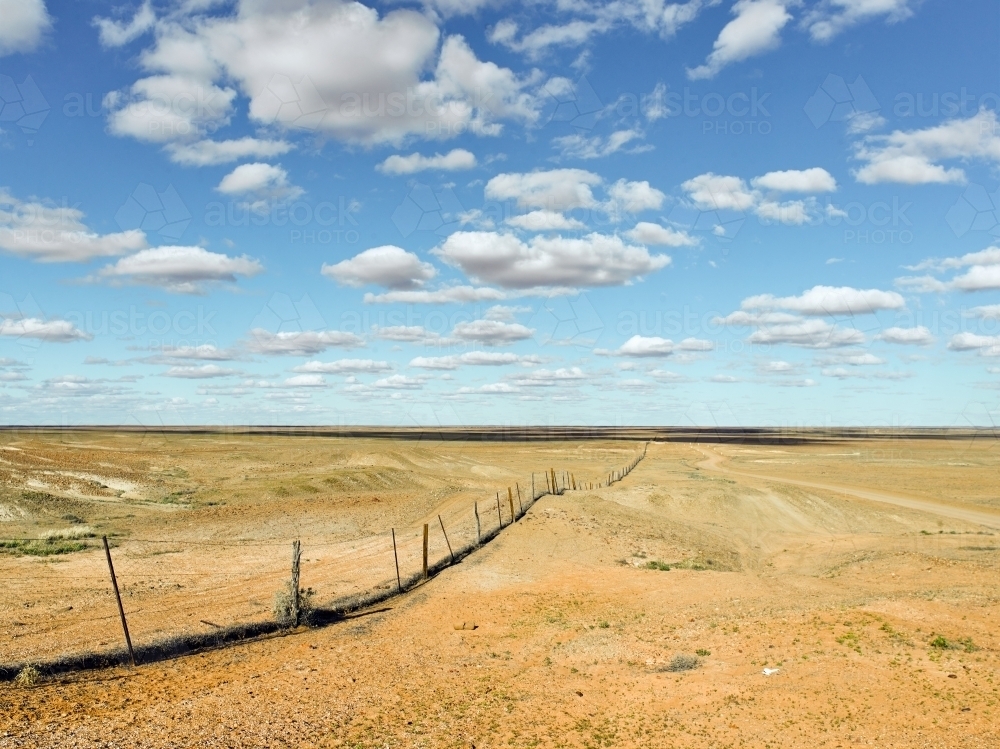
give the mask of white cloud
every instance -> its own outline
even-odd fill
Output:
[[[983,356],[1000,356],[1000,336],[981,335],[969,332],[965,332],[954,335],[948,343],[948,349],[958,351],[977,351]]]
[[[402,343],[407,343],[434,346],[447,346],[456,343],[453,339],[443,337],[437,333],[426,329],[422,326],[387,326],[383,327],[373,326],[373,332],[377,338]]]
[[[763,371],[770,373],[788,373],[794,371],[794,366],[788,362],[779,360],[769,362],[763,367]]]
[[[751,211],[766,221],[775,221],[792,225],[802,225],[817,217],[820,211],[815,198],[779,202],[768,196],[760,188],[774,192],[824,192],[836,187],[835,181],[824,169],[816,167],[804,170],[792,170],[781,172],[771,172],[751,180],[754,187],[750,188],[742,178],[729,175],[718,175],[711,172],[699,175],[682,183],[682,189],[687,192],[691,203],[701,211],[727,211],[740,212]]]
[[[896,278],[895,283],[899,286],[920,293],[940,293],[951,290],[956,290],[968,292],[1000,289],[1000,247],[990,247],[983,250],[961,256],[941,259],[928,259],[914,266],[906,266],[910,270],[922,270],[929,269],[937,272],[966,268],[965,272],[947,281],[942,281],[928,275]]]
[[[822,0],[807,13],[802,21],[802,25],[807,28],[814,41],[827,42],[847,28],[878,16],[886,16],[889,23],[893,23],[910,18],[913,14],[912,5],[920,0]]]
[[[636,278],[666,267],[672,260],[666,255],[652,255],[643,247],[627,245],[618,237],[593,233],[581,238],[550,237],[536,236],[526,243],[514,235],[492,232],[455,232],[433,252],[445,262],[458,267],[471,277],[506,288],[527,289],[543,287],[612,286],[627,284]]]
[[[124,23],[105,18],[96,17],[93,22],[98,29],[101,44],[106,47],[120,47],[134,40],[151,29],[156,21],[156,15],[152,8],[150,0],[146,0],[128,23]]]
[[[235,282],[238,277],[253,277],[262,272],[263,268],[259,261],[248,256],[232,257],[223,254],[210,252],[200,247],[174,246],[162,246],[145,250],[121,259],[99,271],[96,277],[114,282],[126,281],[137,284],[155,286],[177,293],[203,293],[204,282]]]
[[[507,298],[507,294],[502,291],[487,287],[453,286],[435,290],[396,290],[378,294],[366,293],[363,298],[365,303],[441,304],[454,303],[461,304],[488,301],[499,301]]]
[[[628,181],[620,179],[608,188],[609,200],[609,213],[615,214],[628,213],[636,213],[648,210],[656,210],[661,208],[666,198],[665,194],[659,190],[650,186],[647,181]]]
[[[826,356],[821,359],[821,363],[825,365],[846,365],[854,367],[869,366],[874,366],[885,364],[884,360],[868,352],[849,351]]]
[[[826,170],[818,166],[803,170],[790,170],[769,172],[762,176],[754,178],[751,182],[754,187],[781,192],[818,193],[835,191],[837,188],[836,179]]]
[[[756,205],[758,197],[755,193],[748,189],[746,183],[740,177],[720,175],[709,172],[685,181],[682,186],[696,206],[703,210],[720,210],[747,211]]]
[[[737,383],[741,381],[738,378],[730,375],[717,374],[710,377],[711,382],[727,384]]]
[[[0,189],[0,248],[19,256],[43,262],[83,262],[94,258],[120,255],[145,248],[147,244],[145,234],[138,230],[104,234],[95,233],[83,223],[84,213],[76,207],[48,205],[37,200],[25,202]]]
[[[36,318],[0,318],[0,337],[26,338],[49,342],[66,343],[82,340],[90,340],[94,337],[80,330],[70,322],[63,320],[44,320]]]
[[[540,363],[539,357],[532,355],[521,355],[505,352],[470,351],[462,354],[437,357],[417,357],[410,361],[409,366],[417,368],[437,370],[455,370],[464,365],[479,366],[536,365]]]
[[[407,156],[391,155],[375,168],[384,173],[392,175],[405,175],[427,170],[433,170],[454,171],[472,169],[477,164],[475,155],[467,150],[456,148],[443,155],[439,153],[429,157],[418,153],[414,153]]]
[[[172,161],[187,166],[208,166],[224,164],[247,158],[272,158],[289,152],[294,146],[283,140],[267,140],[247,136],[242,138],[219,141],[201,140],[191,143],[170,143],[166,147]]]
[[[597,354],[644,358],[668,357],[677,351],[708,351],[714,348],[713,342],[694,338],[687,338],[676,345],[672,340],[654,336],[650,337],[634,335],[615,351],[597,350]]]
[[[508,217],[505,222],[510,225],[530,231],[575,230],[585,229],[586,225],[578,220],[570,218],[559,212],[541,209],[528,212],[529,213]]]
[[[598,135],[589,136],[579,133],[553,138],[553,144],[560,150],[561,156],[587,160],[605,157],[626,149],[627,153],[637,153],[650,150],[654,147],[647,145],[640,145],[625,149],[633,141],[645,139],[644,133],[636,128],[615,131],[606,137]]]
[[[779,309],[786,309],[806,315],[820,315],[869,314],[881,310],[900,309],[906,306],[901,294],[874,289],[861,290],[850,287],[834,287],[818,285],[798,296],[786,297],[776,297],[770,293],[748,297],[741,304],[742,310]]]
[[[373,387],[382,389],[405,390],[411,390],[422,389],[424,385],[424,378],[413,378],[403,375],[392,375],[392,376],[378,380],[373,385]]]
[[[47,11],[44,0],[0,0],[0,36],[0,56],[21,52],[30,52],[38,47],[45,33],[51,26],[51,20]]]
[[[158,354],[146,361],[153,363],[168,363],[173,360],[229,361],[236,358],[236,353],[228,350],[223,350],[212,344],[203,344],[195,346],[166,346],[157,349]]]
[[[526,387],[552,387],[569,385],[574,386],[587,379],[587,376],[580,367],[571,367],[567,368],[559,368],[555,370],[542,369],[534,370],[527,374],[514,376],[513,380],[516,385]]]
[[[738,0],[731,8],[736,17],[723,28],[714,44],[713,52],[709,55],[704,65],[688,70],[688,77],[692,79],[712,78],[727,65],[775,48],[780,45],[780,32],[792,17],[785,6],[791,4],[790,0]]]
[[[912,328],[892,327],[885,330],[877,336],[879,340],[894,344],[915,345],[925,346],[934,343],[935,339],[930,330],[924,326],[917,326]]]
[[[634,228],[626,233],[629,238],[642,244],[649,244],[675,247],[684,246],[694,246],[698,245],[698,239],[691,236],[685,231],[663,226],[659,224],[647,222],[638,222]]]
[[[222,179],[216,189],[223,194],[232,195],[253,196],[261,200],[274,201],[293,200],[301,196],[304,192],[301,188],[290,183],[287,171],[279,166],[258,162],[240,165]]]
[[[536,331],[518,323],[507,323],[495,320],[488,320],[482,319],[469,322],[461,322],[456,324],[453,329],[451,335],[458,340],[475,342],[490,346],[507,344],[512,343],[530,338]]]
[[[858,181],[867,184],[893,182],[906,184],[953,183],[962,184],[966,182],[965,172],[959,167],[946,168],[940,162],[951,160],[973,161],[979,160],[994,164],[1000,163],[1000,124],[994,111],[984,109],[965,120],[957,119],[924,129],[905,132],[897,130],[888,135],[869,135],[856,146],[856,157],[867,163],[854,174]]]
[[[169,377],[187,379],[208,379],[232,376],[240,373],[236,370],[228,369],[212,364],[198,366],[178,366],[172,367],[163,375]]]
[[[375,284],[396,290],[406,290],[418,288],[436,275],[437,271],[431,264],[421,261],[417,255],[394,245],[386,245],[365,250],[354,257],[332,265],[323,264],[321,273],[343,285],[358,287],[368,284]]]
[[[485,311],[483,318],[489,320],[496,320],[506,322],[513,322],[518,314],[532,312],[532,307],[515,307],[500,305],[494,305]]]
[[[206,15],[198,2],[179,12],[175,21],[158,23],[156,41],[139,59],[144,69],[154,74],[132,85],[133,102],[112,113],[111,131],[157,142],[192,141],[229,122],[236,91],[215,84],[230,81],[249,101],[249,118],[258,124],[319,133],[353,143],[400,143],[409,136],[439,139],[470,132],[488,135],[499,133],[501,120],[536,121],[540,104],[530,91],[536,78],[519,79],[511,70],[478,59],[460,35],[443,39],[432,17],[410,9],[396,9],[380,17],[379,12],[358,2],[295,2],[269,3],[241,0],[226,14]],[[198,89],[209,95],[193,101],[214,101],[215,118],[184,116],[177,102],[180,87],[190,96]],[[166,115],[144,117],[139,112],[151,101],[167,102]]]
[[[366,359],[342,359],[331,362],[311,361],[293,368],[292,371],[299,373],[316,374],[377,374],[390,371],[394,368],[389,362]]]
[[[965,316],[969,316],[984,319],[1000,319],[1000,304],[979,306],[969,309]]]
[[[237,90],[216,86],[195,74],[185,73],[173,75],[156,75],[141,79],[132,84],[126,96],[117,91],[107,95],[103,103],[109,108],[108,123],[110,132],[115,135],[134,138],[141,141],[165,144],[177,141],[190,142],[203,140],[222,127],[229,124]],[[188,54],[186,47],[175,54]]]
[[[793,322],[770,324],[755,330],[748,339],[751,343],[766,344],[787,344],[806,348],[823,349],[863,344],[865,340],[864,334],[858,330],[841,328],[819,319],[801,319]]]
[[[251,336],[247,343],[247,349],[253,353],[268,355],[308,356],[318,354],[330,348],[353,348],[365,345],[364,341],[355,334],[337,331],[324,330],[320,331],[288,331],[275,333],[258,328],[251,331]]]
[[[326,387],[327,383],[321,374],[302,374],[293,376],[288,378],[282,383],[282,387],[291,388],[301,388],[305,387],[310,388]]]
[[[484,190],[487,199],[501,200],[515,200],[519,207],[527,209],[544,209],[550,211],[563,211],[578,208],[592,208],[598,206],[591,188],[604,182],[599,175],[580,169],[556,169],[526,173],[502,173],[490,179]]]

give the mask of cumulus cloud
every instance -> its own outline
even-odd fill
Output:
[[[186,379],[208,379],[232,376],[240,373],[236,370],[224,368],[217,365],[209,364],[198,366],[178,366],[172,367],[163,375],[168,377]]]
[[[1000,336],[981,335],[969,332],[963,332],[953,336],[948,344],[948,349],[956,351],[976,351],[983,356],[1000,356]]]
[[[867,340],[861,331],[851,328],[844,328],[820,319],[809,319],[785,312],[763,311],[735,311],[724,317],[713,317],[713,324],[742,327],[752,327],[756,330],[747,338],[751,343],[770,344],[784,344],[813,349],[825,349],[861,345]]]
[[[45,204],[36,200],[22,201],[0,188],[0,248],[13,254],[42,262],[82,262],[96,258],[121,255],[145,248],[147,243],[145,234],[139,230],[102,234],[93,231],[83,223],[84,213],[75,206]]]
[[[594,233],[578,238],[534,236],[527,243],[514,235],[492,232],[454,232],[433,253],[450,265],[458,267],[469,276],[483,282],[496,284],[504,288],[527,289],[542,287],[615,286],[626,284],[637,278],[665,267],[672,261],[667,255],[652,255],[643,247],[625,244],[620,237]]]
[[[532,355],[522,355],[506,352],[471,351],[462,354],[436,357],[417,357],[410,361],[409,366],[417,368],[436,370],[455,370],[465,365],[478,366],[538,365],[541,361],[539,357]]]
[[[594,352],[599,354],[639,358],[653,358],[670,356],[678,351],[690,352],[699,351],[708,351],[714,349],[714,344],[710,341],[690,337],[676,344],[672,340],[654,336],[649,337],[638,335],[634,335],[615,351],[608,351],[599,349]]]
[[[929,329],[924,326],[917,326],[912,328],[892,327],[888,328],[878,335],[878,339],[888,343],[908,345],[919,345],[924,346],[934,344],[935,338]]]
[[[512,226],[530,231],[577,230],[585,229],[586,225],[578,220],[570,218],[559,212],[541,209],[507,218],[505,222]]]
[[[432,156],[424,156],[419,153],[414,153],[407,156],[392,155],[379,164],[376,169],[386,174],[395,175],[406,175],[428,170],[453,171],[473,169],[477,164],[475,155],[468,150],[457,148],[443,155],[439,153]]]
[[[748,338],[751,343],[766,344],[787,344],[806,348],[823,349],[863,344],[865,340],[864,334],[858,330],[839,327],[820,319],[802,319],[792,322],[772,324],[756,329]]]
[[[485,198],[496,200],[514,200],[519,207],[526,209],[540,209],[557,212],[579,208],[592,208],[598,206],[591,189],[604,181],[599,175],[580,169],[557,169],[527,173],[504,173],[491,178],[485,188]]]
[[[452,339],[443,337],[434,331],[430,331],[421,326],[373,326],[373,333],[377,338],[401,343],[407,343],[432,346],[447,346],[452,345],[457,342]]]
[[[44,36],[51,26],[51,20],[47,11],[44,0],[0,0],[0,18],[4,19],[0,25],[0,57],[15,53],[32,51],[38,47]]]
[[[252,330],[246,345],[247,350],[255,354],[274,355],[307,356],[318,354],[330,348],[353,348],[363,346],[365,341],[353,333],[326,330],[314,331],[286,331],[274,333],[264,329],[257,328]]]
[[[462,285],[442,288],[435,290],[396,290],[377,294],[369,293],[364,294],[364,303],[442,304],[455,303],[462,304],[489,301],[499,301],[507,298],[507,294],[503,291],[487,287],[477,287]]]
[[[210,166],[223,164],[248,158],[272,158],[289,152],[293,148],[292,144],[282,140],[260,139],[248,136],[242,138],[218,141],[208,140],[201,140],[191,143],[170,143],[165,147],[172,161],[187,166]]]
[[[175,293],[195,294],[204,293],[205,284],[222,282],[235,283],[238,277],[253,277],[262,272],[264,267],[258,261],[245,255],[236,257],[211,252],[199,247],[177,246],[163,246],[145,250],[119,260],[112,265],[106,266],[97,273],[97,279],[103,279],[113,283],[123,282],[151,286],[156,286]]]
[[[634,213],[661,208],[666,198],[665,194],[659,190],[650,186],[647,181],[629,181],[620,179],[608,188],[608,211],[613,214]]]
[[[686,231],[665,227],[659,224],[648,222],[638,222],[634,228],[626,233],[629,238],[641,244],[677,247],[682,246],[694,246],[698,245],[698,239],[689,235]]]
[[[856,157],[865,163],[855,174],[857,181],[867,184],[890,182],[909,184],[964,184],[967,180],[964,170],[958,167],[946,167],[941,162],[954,160],[981,161],[994,165],[1000,162],[1000,123],[995,112],[984,109],[967,119],[956,119],[928,128],[910,131],[895,131],[888,135],[869,135],[856,146]]]
[[[711,172],[699,175],[682,183],[682,189],[687,193],[690,203],[702,211],[752,212],[766,220],[792,225],[802,225],[818,215],[819,208],[814,197],[803,200],[778,201],[771,196],[777,192],[825,192],[835,188],[835,182],[826,170],[818,167],[804,170],[790,170],[782,172],[771,172],[751,180],[752,188],[740,177],[729,175],[718,175]]]
[[[894,282],[899,286],[920,293],[939,293],[954,290],[969,292],[1000,289],[1000,247],[990,247],[980,251],[966,254],[962,256],[926,260],[914,266],[908,266],[908,270],[929,270],[940,273],[950,270],[965,269],[963,273],[957,274],[945,282],[929,275],[900,277]]]
[[[541,369],[534,370],[526,374],[513,376],[512,380],[517,386],[526,387],[546,387],[575,386],[587,379],[586,373],[579,367],[569,367],[567,368],[559,368],[555,370]]]
[[[502,120],[535,123],[540,105],[532,91],[537,82],[533,75],[522,80],[507,68],[479,60],[461,35],[444,38],[432,18],[411,9],[395,9],[383,15],[359,2],[313,2],[308,0],[274,3],[241,0],[221,13],[206,15],[198,2],[179,12],[176,21],[158,23],[155,43],[140,56],[140,63],[149,76],[134,83],[127,96],[112,97],[111,132],[154,142],[194,142],[228,123],[233,114],[237,91],[249,99],[249,118],[256,124],[322,134],[356,144],[400,143],[408,137],[447,138],[466,131],[488,136],[499,132]],[[192,100],[209,106],[189,106]],[[158,101],[167,106],[150,107]]]
[[[341,359],[331,362],[311,361],[293,368],[293,372],[311,374],[380,374],[392,370],[393,366],[388,361],[379,361],[368,359]]]
[[[792,17],[787,8],[792,0],[739,0],[732,6],[732,12],[736,17],[722,29],[713,46],[713,50],[703,65],[687,70],[688,77],[694,80],[712,78],[728,64],[740,61],[778,47],[780,43],[780,32]]]
[[[276,201],[293,200],[301,196],[305,191],[289,182],[287,171],[279,166],[259,162],[240,165],[224,177],[216,189],[220,192],[228,195],[251,196],[264,201]]]
[[[820,42],[827,42],[847,28],[879,16],[885,16],[888,23],[898,22],[913,16],[912,6],[920,0],[822,0],[805,15],[802,21],[803,27],[807,28],[813,40]]]
[[[106,47],[120,47],[136,39],[151,29],[156,21],[156,15],[149,0],[146,0],[129,22],[125,23],[106,18],[95,17],[94,24],[99,29],[99,38],[102,45]]]
[[[455,325],[451,334],[454,338],[463,341],[480,343],[488,346],[508,344],[527,339],[536,331],[518,323],[506,323],[501,321],[481,319],[469,322],[460,322]]]
[[[63,320],[44,320],[37,318],[19,318],[5,317],[0,319],[0,337],[36,339],[41,341],[59,343],[68,343],[83,340],[90,340],[94,337],[80,330],[70,322]]]
[[[906,306],[901,294],[874,289],[861,290],[850,287],[834,287],[818,285],[798,296],[776,297],[771,294],[754,295],[743,300],[740,307],[745,310],[753,310],[784,309],[811,316],[857,314],[870,314],[880,310],[900,309]]]
[[[436,275],[437,271],[431,264],[421,261],[417,255],[394,245],[386,245],[365,250],[356,256],[333,265],[323,264],[321,273],[343,285],[358,287],[370,284],[377,284],[390,289],[399,290],[416,289]]]
[[[827,170],[819,167],[814,167],[803,170],[790,170],[769,172],[752,180],[753,187],[782,192],[815,193],[836,191],[837,187],[836,180]]]

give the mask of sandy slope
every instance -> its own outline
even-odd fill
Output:
[[[706,470],[699,445],[656,445],[632,475],[611,489],[545,498],[489,547],[389,605],[336,625],[137,669],[88,674],[31,688],[0,685],[0,747],[126,746],[579,747],[995,747],[1000,745],[1000,664],[998,660],[1000,543],[993,530],[965,519],[775,479]],[[809,450],[803,450],[798,481],[882,492],[878,486],[811,475]],[[695,670],[678,673],[664,670],[676,654],[708,650]],[[990,452],[977,456],[981,483],[997,468]],[[780,472],[766,464],[768,474],[794,472],[795,447]],[[756,460],[748,449],[726,456],[732,462]],[[883,465],[905,484],[907,466]],[[653,560],[672,564],[669,572],[643,568]],[[455,623],[476,621],[476,631],[456,631]],[[933,647],[939,635],[954,647]]]

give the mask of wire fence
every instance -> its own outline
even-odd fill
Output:
[[[149,662],[209,647],[285,630],[299,623],[320,625],[404,592],[460,560],[519,520],[537,500],[548,494],[607,487],[627,476],[645,455],[645,447],[635,459],[597,482],[578,480],[572,472],[549,470],[532,474],[527,485],[517,484],[466,507],[446,507],[414,528],[390,528],[384,533],[345,540],[314,538],[292,541],[242,539],[201,541],[175,539],[109,538],[107,555],[103,545],[53,557],[44,565],[31,555],[2,556],[0,614],[0,679],[13,679],[28,665],[44,675],[129,662],[132,645],[136,662]],[[1,544],[36,543],[26,539],[0,539]],[[127,649],[123,629],[125,622],[131,640]]]

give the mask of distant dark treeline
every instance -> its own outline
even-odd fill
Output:
[[[187,426],[150,428],[139,426],[82,426],[64,427],[12,425],[0,427],[0,433],[38,435],[93,433],[159,435],[213,435],[235,437],[273,436],[290,437],[387,439],[409,441],[443,441],[520,442],[545,441],[608,440],[756,444],[797,444],[860,440],[998,439],[1000,432],[994,428],[950,428],[928,427],[906,428],[856,427],[629,427],[597,426],[499,426],[465,427],[458,426],[397,428],[391,427],[326,426]]]

